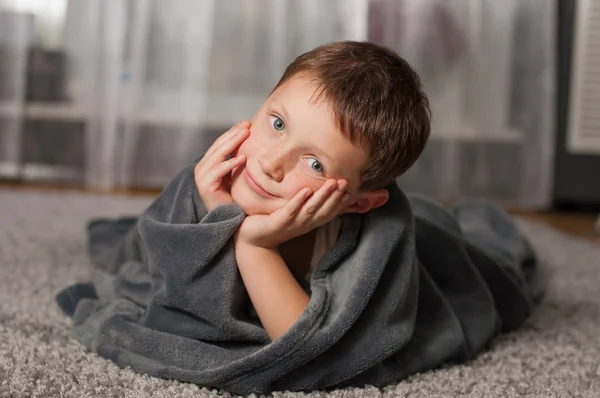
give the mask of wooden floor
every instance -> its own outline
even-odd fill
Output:
[[[511,213],[531,221],[542,223],[564,232],[596,243],[600,245],[600,234],[595,231],[595,226],[597,215],[591,214],[569,213],[556,213],[550,212],[546,213],[522,212],[511,212]]]
[[[595,225],[597,218],[596,214],[569,213],[567,212],[533,212],[510,211],[514,215],[518,216],[530,221],[542,223],[569,234],[575,236],[600,244],[600,234],[595,231]],[[76,186],[64,186],[48,184],[32,183],[24,183],[0,181],[0,189],[10,189],[26,191],[67,191],[127,197],[138,196],[156,196],[160,192],[157,190],[122,190],[106,192],[106,191],[93,190]]]

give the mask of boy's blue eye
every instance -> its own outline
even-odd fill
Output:
[[[319,173],[323,173],[324,171],[323,167],[319,161],[317,159],[313,158],[308,158],[310,159],[307,159],[311,168]],[[310,163],[312,160],[312,164]]]
[[[283,131],[285,128],[285,124],[282,119],[276,116],[271,116],[271,122],[274,129],[278,131]]]

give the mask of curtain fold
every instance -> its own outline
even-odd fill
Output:
[[[22,118],[26,93],[26,78],[28,51],[32,40],[33,20],[30,15],[4,12],[0,2],[0,174],[9,177],[18,177],[20,173],[21,151]]]

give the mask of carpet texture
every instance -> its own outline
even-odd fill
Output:
[[[69,337],[69,320],[61,314],[54,301],[54,294],[69,283],[89,280],[93,270],[86,254],[84,227],[90,217],[136,215],[149,203],[149,198],[130,199],[67,193],[0,191],[0,397],[220,397],[228,394],[182,383],[152,378],[122,369],[89,352]],[[600,390],[600,246],[578,240],[542,226],[519,221],[519,225],[539,254],[548,279],[548,293],[543,303],[520,331],[497,338],[489,350],[468,363],[419,374],[382,390],[372,388],[307,393],[274,393],[274,397],[456,397],[599,397]]]

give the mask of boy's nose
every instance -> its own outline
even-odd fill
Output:
[[[283,179],[284,175],[284,163],[285,155],[283,152],[273,151],[266,151],[257,159],[263,173],[273,180],[279,182]]]

